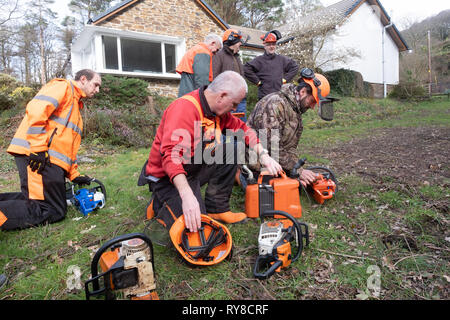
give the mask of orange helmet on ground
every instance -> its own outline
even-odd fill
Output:
[[[242,41],[242,34],[240,31],[233,29],[228,29],[223,33],[222,38],[223,43],[230,46]]]
[[[326,100],[325,98],[329,95],[330,91],[330,86],[328,81],[323,75],[319,74],[315,74],[311,69],[307,68],[303,68],[301,71],[301,77],[298,82],[300,83],[303,82],[309,84],[312,89],[312,94],[315,100],[316,100],[316,104],[320,104],[321,102]]]
[[[184,215],[181,215],[173,224],[169,232],[170,237],[176,249],[187,262],[194,265],[208,266],[217,264],[222,261],[230,255],[232,251],[232,239],[231,234],[225,226],[205,215],[201,215],[201,227],[198,232],[190,232],[185,226]]]

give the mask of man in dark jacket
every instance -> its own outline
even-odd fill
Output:
[[[236,72],[242,76],[244,76],[244,67],[241,60],[239,53],[239,49],[243,42],[241,32],[233,29],[227,29],[223,34],[222,39],[223,43],[223,47],[217,54],[213,56],[213,77],[216,78],[220,74],[225,71],[231,70]],[[246,98],[244,98],[237,107],[234,113],[244,114],[244,116],[239,118],[245,122],[246,122]]]
[[[292,81],[298,72],[299,68],[295,61],[285,56],[281,55],[275,53],[277,42],[281,37],[280,31],[273,30],[260,37],[263,41],[265,52],[264,54],[255,58],[251,61],[245,64],[244,69],[245,76],[249,81],[258,86],[258,100],[271,93],[280,91],[282,85]]]

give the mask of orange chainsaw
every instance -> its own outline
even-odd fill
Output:
[[[326,167],[320,166],[311,166],[304,169],[315,172],[317,176],[316,180],[312,184],[308,185],[306,189],[306,193],[309,199],[308,194],[312,196],[317,203],[322,204],[327,200],[331,199],[337,193],[338,189],[338,183],[335,175],[332,170]],[[292,170],[290,177],[293,178],[298,178],[299,176],[297,170],[303,166],[306,162],[306,158],[301,158],[296,164]],[[304,189],[303,185],[300,184],[302,189]]]
[[[304,247],[309,245],[309,233],[307,225],[298,221],[291,215],[285,212],[272,210],[274,211],[266,211],[261,214],[260,218],[263,222],[260,227],[260,232],[258,238],[258,243],[259,255],[256,260],[253,271],[254,276],[258,279],[266,279],[282,269],[288,267],[291,263],[296,261],[300,257]],[[275,218],[271,220],[264,221],[264,218]]]
[[[87,301],[94,296],[104,295],[106,300],[111,300],[115,299],[115,295],[113,291],[122,292],[126,298],[133,300],[159,300],[156,290],[154,271],[153,248],[151,240],[144,234],[140,233],[134,233],[117,237],[105,243],[96,253],[93,258],[91,265],[91,272],[92,278],[85,282],[85,292]],[[103,279],[103,286],[100,288],[100,279]],[[102,273],[97,273],[100,266]],[[92,284],[92,291],[90,287]]]

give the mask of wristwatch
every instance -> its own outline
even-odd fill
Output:
[[[258,155],[259,159],[260,158],[265,154],[269,154],[267,149],[263,148]]]

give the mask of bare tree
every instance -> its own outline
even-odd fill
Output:
[[[0,9],[1,7],[0,16],[0,27],[4,26],[6,24],[12,20],[18,18],[19,10],[18,11],[19,5],[19,0],[13,0],[15,1],[7,0],[0,0]]]
[[[309,67],[315,69],[324,67],[327,64],[333,62],[345,62],[352,57],[359,56],[358,50],[351,47],[342,48],[334,48],[334,50],[328,50],[326,55],[321,54],[326,48],[327,43],[337,31],[338,26],[342,24],[345,20],[338,12],[328,11],[324,19],[322,11],[320,18],[317,18],[318,13],[310,15],[306,18],[297,20],[297,22],[289,25],[290,29],[286,33],[285,39],[291,39],[288,42],[280,47],[279,52],[288,56],[296,60],[298,64],[304,67]]]

